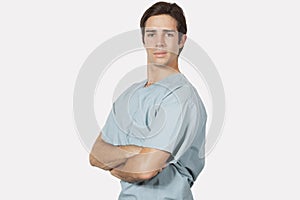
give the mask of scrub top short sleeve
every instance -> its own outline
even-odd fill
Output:
[[[163,101],[156,111],[155,116],[154,116],[150,125],[149,137],[147,137],[143,142],[143,146],[163,150],[169,152],[172,156],[174,162],[179,159],[179,158],[190,146],[195,138],[197,127],[200,124],[194,119],[199,119],[198,114],[197,108],[192,102],[187,99],[183,102],[177,93],[172,93],[165,99]]]

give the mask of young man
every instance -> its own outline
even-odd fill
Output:
[[[124,92],[120,96],[114,103],[105,125],[95,143],[90,154],[90,164],[108,171],[114,176],[121,180],[122,190],[119,196],[119,200],[129,200],[133,199],[150,200],[170,199],[179,200],[192,200],[193,198],[190,188],[204,167],[204,150],[206,121],[207,117],[204,106],[196,90],[179,70],[178,65],[178,57],[185,43],[187,30],[185,18],[182,9],[174,3],[159,2],[148,8],[141,19],[140,25],[142,33],[142,39],[147,52],[147,79],[132,85]]]

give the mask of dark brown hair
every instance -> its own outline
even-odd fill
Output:
[[[140,21],[140,26],[142,33],[142,39],[144,44],[144,42],[145,24],[148,18],[152,16],[165,14],[169,15],[174,18],[177,22],[177,30],[179,33],[179,38],[178,42],[180,42],[182,35],[187,33],[187,29],[186,20],[182,8],[177,5],[176,3],[158,2],[157,2],[145,11]],[[179,49],[179,53],[183,50],[181,49],[183,48]]]

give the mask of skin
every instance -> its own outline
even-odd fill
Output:
[[[134,145],[124,146],[119,146],[117,147],[107,143],[101,137],[102,133],[101,133],[96,140],[94,144],[89,157],[91,166],[95,166],[98,167],[104,170],[112,170],[112,169],[124,164],[127,160],[127,159],[136,155],[139,154],[142,149],[141,147],[133,146]]]
[[[129,159],[122,165],[111,170],[111,174],[116,177],[122,180],[124,180],[128,182],[135,182],[142,181],[150,179],[158,174],[166,166],[161,165],[165,164],[170,155],[168,152],[165,152],[158,150],[150,148],[142,148],[141,152],[137,155]],[[138,170],[132,172],[132,168],[133,169]]]
[[[177,22],[172,16],[166,15],[157,15],[149,18],[148,19],[145,24],[144,44],[147,54],[147,76],[149,82],[155,82],[159,81],[172,74],[180,72],[178,68],[178,55],[179,49],[183,47],[186,40],[186,35],[184,34],[179,43],[178,39]]]
[[[90,154],[90,164],[101,169],[110,171],[112,175],[124,181],[131,182],[135,182],[147,180],[155,176],[166,166],[166,162],[171,155],[167,152],[161,151],[156,149],[144,147],[139,147],[134,145],[122,146],[114,146],[105,142],[101,137],[101,133],[97,139],[94,145]]]
[[[170,153],[156,149],[145,147],[141,147],[133,145],[123,146],[114,146],[107,143],[102,139],[100,134],[95,143],[90,154],[90,161],[91,165],[105,170],[109,170],[112,175],[124,181],[131,182],[137,182],[147,180],[152,178],[162,171],[166,164],[170,156]],[[183,35],[179,43],[178,38],[177,23],[175,19],[168,15],[157,15],[149,18],[145,23],[144,46],[147,53],[147,74],[148,82],[154,83],[163,79],[171,74],[180,73],[178,66],[178,55],[179,49],[183,47],[186,40],[186,35]]]

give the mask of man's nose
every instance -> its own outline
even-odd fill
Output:
[[[165,44],[165,39],[163,34],[161,34],[157,36],[156,45],[156,47],[163,47],[167,44]]]

